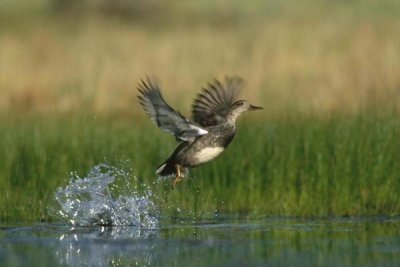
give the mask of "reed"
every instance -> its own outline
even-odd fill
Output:
[[[56,188],[67,183],[72,171],[83,177],[95,165],[102,162],[133,169],[136,184],[150,186],[162,215],[194,218],[214,216],[224,212],[255,215],[314,216],[392,215],[399,214],[399,153],[400,45],[398,16],[400,7],[397,0],[328,3],[324,1],[254,1],[231,3],[223,0],[181,4],[171,0],[160,6],[147,6],[147,1],[134,1],[139,4],[130,9],[100,6],[104,1],[87,1],[85,8],[54,6],[55,1],[62,6],[76,1],[35,0],[28,3],[17,0],[0,3],[0,222],[52,220],[48,207],[54,206],[53,195]],[[186,180],[174,191],[169,190],[169,181],[157,181],[153,170],[167,157],[174,147],[174,141],[151,125],[137,104],[135,87],[138,81],[147,75],[157,75],[166,98],[170,104],[187,115],[193,97],[207,81],[227,74],[240,75],[248,81],[241,97],[265,108],[263,112],[249,116],[240,121],[237,137],[222,157],[211,163],[192,170]]]
[[[67,185],[71,171],[83,177],[95,164],[104,163],[133,170],[132,182],[140,188],[146,185],[154,192],[154,200],[164,216],[195,217],[208,217],[227,212],[256,216],[267,215],[300,216],[305,217],[383,215],[394,215],[400,212],[400,203],[397,196],[400,189],[399,178],[400,168],[396,161],[400,156],[400,122],[396,114],[388,112],[380,115],[372,112],[351,117],[336,115],[328,118],[289,116],[271,119],[248,119],[240,122],[237,137],[225,153],[216,161],[191,170],[187,178],[174,190],[170,190],[170,180],[159,180],[154,173],[155,169],[169,154],[176,143],[169,136],[160,132],[147,121],[133,117],[76,115],[35,115],[4,119],[0,127],[0,149],[4,152],[0,165],[0,217],[2,222],[50,220],[49,207],[56,208],[53,195],[57,187]]]

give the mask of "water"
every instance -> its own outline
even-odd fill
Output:
[[[27,227],[3,228],[0,233],[0,266],[63,266],[400,266],[400,219],[382,218],[315,220],[308,220],[265,218],[252,221],[223,220],[217,221],[212,220],[178,225],[161,222],[157,229],[145,229],[134,226],[125,226],[105,227],[99,226],[81,227],[73,227],[62,225],[43,224]]]
[[[400,218],[387,218],[383,217],[311,220],[264,217],[242,220],[237,220],[238,214],[222,214],[207,220],[196,220],[192,218],[182,218],[178,220],[162,216],[153,201],[155,197],[149,187],[136,188],[130,183],[135,177],[129,172],[103,164],[94,167],[85,178],[72,174],[68,185],[57,190],[54,197],[60,206],[53,211],[66,222],[59,224],[43,224],[0,228],[0,266],[244,266],[400,266]]]

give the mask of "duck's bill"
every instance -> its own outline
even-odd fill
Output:
[[[253,106],[255,105],[250,105],[250,110],[259,110],[263,109],[263,107]]]

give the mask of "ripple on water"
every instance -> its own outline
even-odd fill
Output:
[[[74,225],[86,226],[91,225],[139,226],[148,229],[154,229],[158,227],[158,217],[154,203],[151,201],[152,191],[148,188],[142,193],[138,193],[138,190],[130,182],[133,177],[130,172],[105,164],[99,164],[92,168],[89,172],[86,177],[79,177],[76,173],[71,173],[70,183],[67,186],[58,188],[55,194],[55,198],[61,208],[57,213]],[[118,186],[121,182],[124,186]]]

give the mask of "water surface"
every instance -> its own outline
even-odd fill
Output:
[[[97,226],[77,227],[53,224],[42,224],[26,227],[2,227],[0,234],[0,266],[398,266],[400,259],[400,218],[373,218],[308,220],[273,218],[262,218],[255,220],[234,220],[225,215],[225,218],[197,221],[183,221],[176,223],[161,220],[157,228],[148,229],[138,226],[123,226],[105,227]]]

